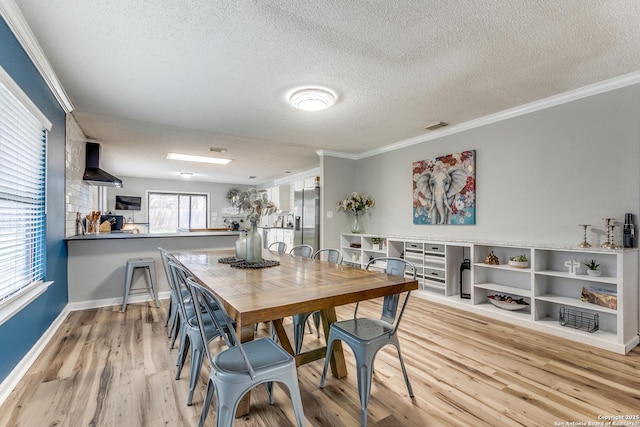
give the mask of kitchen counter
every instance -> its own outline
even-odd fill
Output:
[[[219,231],[217,232],[193,232],[158,234],[104,233],[76,236],[65,238],[68,250],[68,285],[69,305],[73,310],[122,304],[126,261],[132,258],[154,258],[155,268],[159,298],[169,298],[169,287],[157,247],[161,247],[170,252],[178,252],[214,249],[233,249],[240,233],[236,231]],[[133,289],[146,287],[144,276],[138,272],[134,276]],[[129,302],[145,301],[149,299],[147,292],[135,296],[132,292]]]
[[[143,233],[116,232],[79,235],[65,238],[66,241],[91,240],[131,239],[145,239],[181,237],[221,236],[238,236],[240,232],[227,230],[225,231],[199,231],[189,232],[167,233],[153,233],[155,234]]]

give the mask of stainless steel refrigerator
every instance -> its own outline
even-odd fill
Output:
[[[306,244],[312,246],[315,250],[319,250],[320,234],[320,188],[318,186],[311,188],[294,189],[294,245]]]

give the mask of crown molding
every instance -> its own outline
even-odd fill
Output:
[[[357,160],[358,156],[358,155],[354,154],[337,151],[334,151],[321,149],[316,151],[316,154],[320,157],[326,156],[342,158],[352,160]]]
[[[542,110],[595,95],[607,92],[640,83],[640,71],[636,71],[573,90],[556,95],[473,120],[439,129],[430,134],[418,136],[357,154],[354,158],[357,160],[393,151],[410,146],[441,138],[445,136],[465,131],[519,116]]]
[[[21,12],[14,0],[0,0],[0,14],[7,24],[31,60],[43,78],[64,111],[68,113],[74,110],[74,106],[66,93],[44,53],[42,49]]]

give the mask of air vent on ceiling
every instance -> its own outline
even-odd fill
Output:
[[[443,127],[448,126],[448,123],[443,122],[439,122],[425,127],[426,130],[428,130],[432,131]]]

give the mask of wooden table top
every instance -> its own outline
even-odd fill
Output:
[[[218,259],[235,255],[233,250],[209,250],[211,251],[178,252],[173,254],[180,262],[194,274],[199,282],[208,287],[220,298],[230,316],[245,325],[278,319],[300,313],[320,310],[401,292],[418,289],[417,281],[409,278],[387,275],[383,273],[294,256],[263,250],[263,258],[280,261],[280,266],[258,269],[242,269],[218,262]]]

